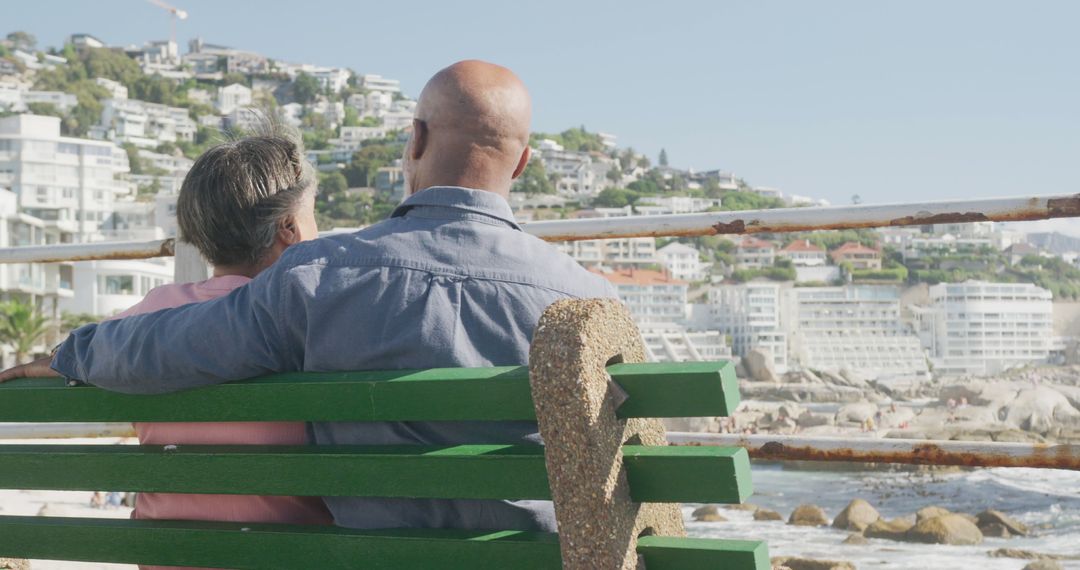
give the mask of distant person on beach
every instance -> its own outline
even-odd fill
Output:
[[[530,96],[520,79],[508,69],[481,61],[463,61],[439,71],[421,91],[403,163],[408,198],[384,221],[354,233],[331,236],[291,246],[274,265],[223,298],[84,327],[74,331],[52,357],[0,374],[0,380],[30,375],[58,374],[109,389],[133,393],[164,393],[284,371],[329,371],[518,365],[527,363],[531,338],[543,310],[562,298],[616,297],[613,286],[549,244],[522,231],[507,201],[511,185],[529,163]],[[549,501],[433,500],[348,497],[325,497],[338,525],[360,529],[409,527],[554,531],[554,513]],[[318,444],[389,445],[399,444],[539,443],[536,422],[340,422],[312,424]]]

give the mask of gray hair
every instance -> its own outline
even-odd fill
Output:
[[[242,133],[226,133],[227,141],[209,149],[198,158],[184,179],[177,202],[177,220],[182,240],[195,246],[208,261],[215,265],[244,265],[260,263],[272,245],[281,222],[295,212],[297,204],[316,183],[316,175],[312,166],[306,159],[302,139],[296,131],[266,117],[263,113],[254,128]]]

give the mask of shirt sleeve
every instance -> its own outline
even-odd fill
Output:
[[[303,342],[307,319],[299,285],[280,261],[249,283],[217,299],[85,326],[74,331],[57,351],[51,367],[62,375],[110,390],[134,394],[160,394],[247,378],[273,372],[299,370],[303,361]]]

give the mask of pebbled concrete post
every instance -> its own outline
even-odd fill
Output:
[[[541,435],[545,444],[546,465],[558,524],[564,570],[593,569],[627,570],[641,567],[635,550],[638,535],[685,536],[685,532],[678,504],[637,504],[630,499],[621,450],[622,444],[667,445],[662,423],[654,419],[619,420],[614,412],[626,396],[605,371],[607,364],[643,362],[646,354],[639,332],[625,307],[614,299],[560,300],[546,309],[535,332],[530,352],[530,383]]]

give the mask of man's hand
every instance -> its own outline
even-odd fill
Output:
[[[51,369],[52,357],[49,356],[24,364],[13,367],[0,373],[0,383],[20,378],[47,377],[58,377],[61,375]]]

